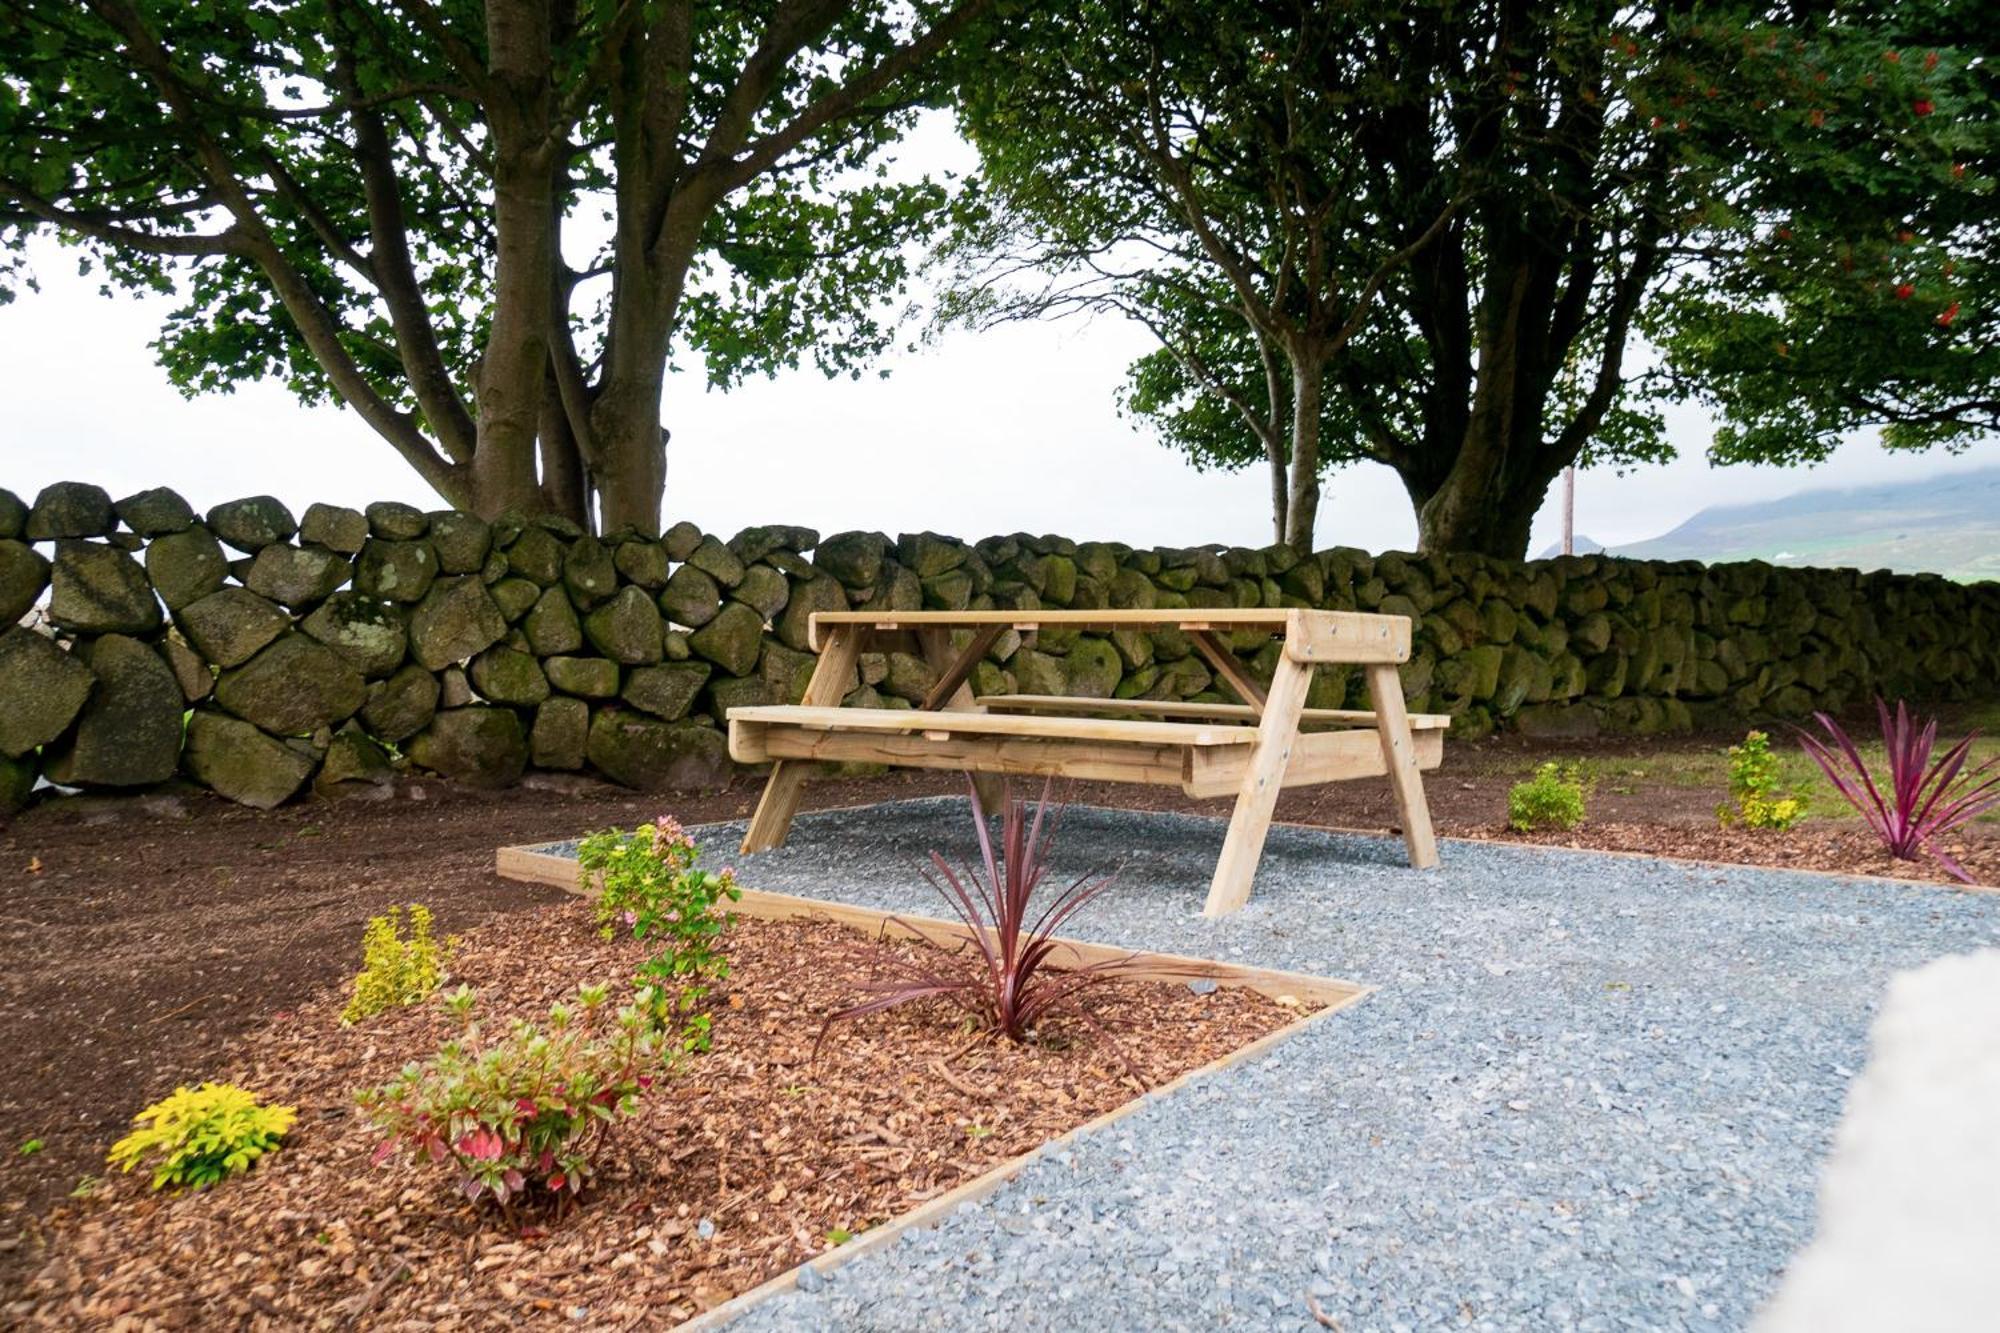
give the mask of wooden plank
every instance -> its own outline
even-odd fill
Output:
[[[923,710],[935,711],[952,701],[964,690],[966,707],[973,711],[984,711],[966,687],[967,677],[1007,627],[996,623],[979,628],[966,647],[944,667],[938,679],[920,705]],[[932,641],[935,636],[928,632],[922,637]]]
[[[799,805],[807,772],[802,766],[779,763],[773,767],[758,805],[749,822],[741,851],[747,854],[782,846]],[[835,630],[822,650],[803,697],[806,707],[837,706],[844,694],[849,677],[855,670],[862,633],[858,628]]]
[[[1365,669],[1372,704],[1376,715],[1380,746],[1402,823],[1411,866],[1421,869],[1437,866],[1438,854],[1412,734],[1407,722],[1399,675],[1393,664],[1374,664]]]
[[[758,705],[731,709],[730,719],[792,726],[812,730],[902,733],[932,730],[968,735],[1014,736],[1175,745],[1245,745],[1256,739],[1254,727],[1113,719],[894,709],[816,707],[807,705]]]
[[[913,913],[896,912],[746,887],[730,910],[742,916],[763,919],[817,918],[838,922],[867,932],[953,944],[970,937],[963,922]],[[1275,998],[1287,995],[1309,1003],[1332,1004],[1368,993],[1369,988],[1349,981],[1172,954],[1139,951],[1150,968],[1137,974],[1168,979],[1208,976],[1222,984],[1244,986]],[[598,885],[585,886],[575,857],[539,851],[533,845],[498,848],[495,865],[497,875],[508,880],[560,887],[579,896],[594,897]],[[1069,968],[1134,956],[1134,950],[1057,936],[1061,951],[1053,961],[1058,968]]]
[[[1296,743],[1282,780],[1286,788],[1386,776],[1388,769],[1373,728],[1302,734]],[[1215,798],[1238,792],[1249,756],[1243,747],[1190,748],[1182,788],[1192,798]],[[1415,751],[1420,769],[1436,769],[1442,760],[1443,732],[1423,732],[1416,738]]]
[[[1410,656],[1412,629],[1409,619],[1404,616],[1294,609],[1285,640],[1285,652],[1293,661],[1360,664],[1406,661]]]
[[[732,715],[729,725],[731,757],[739,762],[796,761],[878,763],[894,766],[999,775],[1054,777],[1181,787],[1186,782],[1188,746],[1169,744],[945,734],[941,739],[922,733],[883,733],[801,729],[781,723],[764,723]],[[982,792],[982,802],[997,810]]]
[[[1096,629],[1180,627],[1266,628],[1275,633],[1284,630],[1289,612],[1286,608],[1034,609],[971,611],[877,611],[815,612],[809,620],[809,640],[816,651],[823,631],[843,624],[859,626],[872,634],[930,627],[960,629],[996,624],[1029,632],[1037,628],[1059,626],[1077,629]]]
[[[972,639],[977,654],[961,656],[952,651],[952,629],[937,627],[920,627],[915,632],[923,657],[939,674],[939,680],[927,694],[922,708],[934,711],[941,702],[944,711],[963,713],[983,713],[984,709],[978,704],[966,679],[978,657],[1006,626],[996,624],[977,628]],[[1004,777],[969,768],[967,773],[982,809],[992,812],[1004,810],[1008,793]],[[986,636],[986,646],[978,643],[982,636]]]
[[[1202,655],[1250,710],[1260,717],[1265,704],[1266,694],[1262,687],[1250,676],[1234,653],[1217,639],[1211,629],[1188,630],[1188,637]]]
[[[1298,726],[1313,669],[1288,654],[1280,659],[1272,680],[1254,748],[1245,765],[1237,799],[1203,912],[1212,919],[1238,910],[1249,897],[1278,796],[1299,737]]]
[[[1259,714],[1247,705],[1193,701],[1133,699],[1099,699],[1074,696],[1012,694],[979,696],[978,702],[990,712],[1011,713],[1039,713],[1205,719],[1254,722]],[[1307,708],[1301,712],[1302,725],[1319,724],[1375,728],[1375,713],[1365,710]],[[1452,720],[1448,714],[1409,714],[1409,721],[1413,731],[1447,730]]]

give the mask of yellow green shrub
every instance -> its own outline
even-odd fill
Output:
[[[1531,778],[1513,786],[1508,794],[1509,826],[1520,833],[1546,828],[1568,830],[1584,819],[1587,783],[1576,764],[1564,768],[1551,761],[1539,766]]]
[[[386,914],[372,918],[363,933],[363,968],[355,977],[353,995],[342,1015],[342,1023],[353,1023],[392,1008],[421,1002],[431,996],[441,984],[453,941],[447,940],[442,947],[434,940],[432,914],[423,904],[409,904],[409,932],[406,939],[402,933],[402,907],[392,906]]]
[[[1760,730],[1749,731],[1741,745],[1729,747],[1729,790],[1733,803],[1719,806],[1717,812],[1718,821],[1724,828],[1737,823],[1752,829],[1788,829],[1805,816],[1806,802],[1791,792],[1779,796],[1780,760],[1770,751],[1768,735]]]
[[[192,1090],[184,1086],[134,1116],[135,1129],[112,1146],[107,1161],[128,1172],[145,1160],[153,1161],[152,1188],[205,1188],[250,1168],[259,1158],[274,1150],[297,1118],[294,1108],[279,1105],[263,1106],[253,1093],[236,1085],[208,1083]]]

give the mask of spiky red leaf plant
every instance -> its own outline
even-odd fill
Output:
[[[1051,778],[1032,810],[1008,792],[997,847],[977,787],[970,794],[982,865],[954,868],[935,850],[923,875],[967,928],[971,948],[950,952],[925,950],[917,963],[885,951],[877,957],[891,969],[890,976],[856,983],[869,998],[829,1016],[820,1038],[836,1023],[878,1013],[920,1000],[941,999],[956,1005],[992,1029],[1017,1042],[1027,1040],[1040,1022],[1056,1012],[1070,1012],[1094,1027],[1097,1020],[1077,1003],[1088,987],[1136,961],[1136,955],[1089,964],[1055,966],[1065,947],[1055,938],[1065,924],[1114,882],[1114,876],[1090,871],[1037,904],[1036,891],[1046,877],[1064,807],[1050,802]]]
[[[1892,718],[1885,701],[1876,698],[1887,759],[1887,794],[1879,787],[1855,745],[1838,723],[1823,712],[1814,714],[1833,744],[1802,731],[1801,743],[1836,789],[1864,818],[1893,857],[1914,861],[1926,850],[1951,874],[1967,884],[1975,881],[1937,842],[1941,836],[2000,803],[2000,773],[1988,774],[2000,761],[1998,755],[1967,771],[1965,766],[1978,732],[1974,730],[1932,764],[1937,727],[1935,718],[1916,726],[1901,699]]]

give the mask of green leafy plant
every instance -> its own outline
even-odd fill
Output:
[[[1540,765],[1532,777],[1511,787],[1508,796],[1509,826],[1517,832],[1529,832],[1546,828],[1568,830],[1584,820],[1588,784],[1577,765],[1561,766],[1551,760]]]
[[[1717,807],[1718,822],[1724,827],[1739,824],[1750,829],[1787,830],[1805,816],[1806,801],[1792,793],[1780,794],[1780,759],[1770,750],[1768,735],[1760,730],[1750,730],[1740,745],[1729,747],[1729,791],[1733,803]]]
[[[1978,732],[1974,730],[1932,762],[1937,732],[1936,719],[1915,723],[1901,699],[1892,718],[1884,699],[1876,698],[1887,764],[1885,780],[1878,784],[1853,741],[1834,719],[1824,713],[1814,714],[1827,734],[1826,741],[1801,731],[1801,743],[1839,793],[1861,814],[1887,851],[1897,859],[1916,860],[1920,851],[1928,851],[1951,875],[1968,884],[1976,882],[1939,843],[1941,837],[2000,804],[2000,755],[1968,767]]]
[[[20,1156],[30,1156],[40,1153],[45,1147],[44,1141],[39,1138],[30,1138],[22,1143],[17,1150]]]
[[[396,1157],[419,1166],[450,1165],[458,1189],[470,1200],[491,1199],[504,1210],[523,1197],[570,1202],[590,1183],[614,1125],[636,1111],[643,1096],[695,1043],[688,1024],[676,1023],[652,987],[636,986],[628,1003],[611,1013],[607,986],[580,986],[574,1005],[554,1004],[542,1024],[519,1019],[489,1035],[476,1020],[474,995],[463,986],[445,998],[445,1006],[467,1023],[463,1032],[426,1061],[410,1063],[390,1082],[356,1098],[372,1124],[387,1135],[373,1157],[377,1165]]]
[[[728,976],[728,965],[719,940],[734,918],[717,905],[741,899],[741,889],[729,868],[715,873],[699,867],[699,848],[674,818],[664,816],[631,832],[609,830],[586,837],[577,850],[585,890],[598,881],[597,916],[602,936],[608,940],[620,927],[631,930],[633,938],[658,944],[661,950],[638,969],[638,979],[674,1000],[683,1013],[691,1013],[713,983]]]
[[[395,1007],[419,1003],[431,996],[442,982],[455,940],[448,939],[441,947],[434,939],[432,913],[420,903],[409,904],[409,934],[404,938],[401,906],[391,906],[386,914],[371,918],[363,932],[363,969],[355,976],[352,996],[340,1019],[348,1025]]]
[[[152,1188],[205,1188],[251,1167],[259,1159],[274,1150],[297,1118],[293,1107],[261,1104],[253,1093],[238,1086],[208,1082],[193,1090],[184,1086],[134,1116],[135,1129],[111,1147],[107,1161],[128,1172],[147,1158],[153,1161]]]

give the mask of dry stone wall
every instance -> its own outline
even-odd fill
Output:
[[[724,540],[681,522],[659,538],[590,536],[560,518],[483,520],[385,501],[362,512],[316,503],[297,516],[272,496],[237,499],[199,515],[171,489],[114,500],[97,486],[60,482],[27,503],[0,489],[0,687],[0,810],[21,805],[38,783],[133,790],[181,776],[252,806],[387,781],[400,765],[497,787],[533,769],[584,770],[642,789],[720,784],[731,772],[721,721],[733,705],[798,700],[814,664],[806,636],[811,612],[842,609],[1300,606],[1402,613],[1417,623],[1416,649],[1402,676],[1413,709],[1450,712],[1461,736],[1509,725],[1542,736],[1688,729],[1708,716],[1783,717],[1853,704],[1876,692],[1932,700],[1992,695],[2000,675],[2000,586],[1856,571],[1622,561],[1593,555],[1514,565],[1476,557],[1220,548],[1150,549],[1022,534],[969,543],[942,536],[755,527]],[[1180,632],[1084,633],[1003,634],[973,677],[976,691],[1197,700],[1227,697]],[[864,655],[847,697],[868,706],[908,707],[931,687],[933,670],[917,656]],[[1359,672],[1319,671],[1312,704],[1364,706]],[[1233,646],[1268,677],[1276,645],[1249,635]]]

